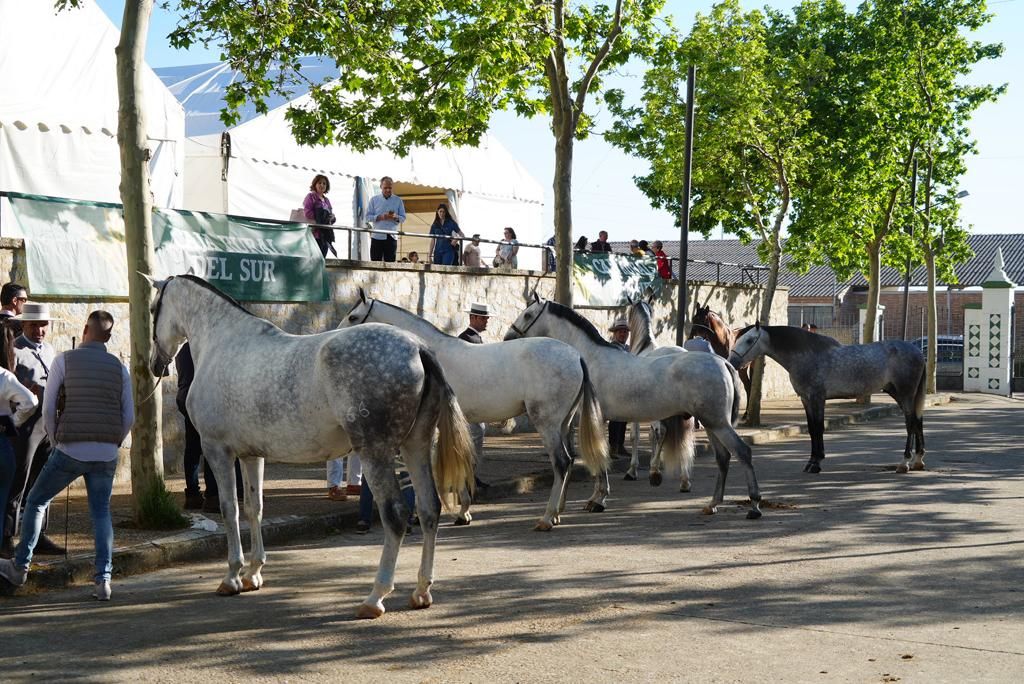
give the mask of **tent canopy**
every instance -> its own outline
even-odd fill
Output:
[[[314,175],[321,173],[330,177],[335,214],[354,197],[357,178],[362,178],[374,193],[381,177],[392,176],[408,200],[420,197],[432,201],[446,194],[465,233],[479,232],[485,237],[500,239],[503,226],[514,225],[521,241],[541,241],[543,188],[493,135],[485,135],[478,147],[414,147],[404,159],[382,148],[360,153],[344,146],[308,147],[295,142],[285,115],[288,107],[311,106],[308,94],[299,94],[291,101],[274,100],[267,104],[279,105],[263,116],[250,109],[242,111],[243,122],[227,131],[228,139],[216,131],[225,88],[236,75],[222,64],[157,70],[168,86],[186,105],[187,130],[206,133],[189,137],[186,167],[186,204],[189,208],[258,217],[288,219],[292,210],[300,206]],[[314,81],[330,80],[337,74],[321,62],[311,59],[305,61],[303,73]]]
[[[117,138],[118,102],[115,49],[120,33],[93,1],[85,0],[80,8],[56,12],[49,1],[0,0],[0,125],[0,190],[59,196],[96,201],[119,202],[120,160]],[[143,73],[143,100],[151,157],[151,187],[157,206],[180,207],[183,196],[185,114],[182,107],[148,66]]]

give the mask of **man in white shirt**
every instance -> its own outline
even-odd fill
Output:
[[[371,233],[371,261],[396,262],[397,240],[394,234],[379,231],[397,231],[406,219],[406,214],[403,201],[398,196],[393,194],[393,181],[391,177],[385,175],[380,182],[381,194],[375,196],[371,199],[367,208],[367,220],[372,223],[375,231]]]
[[[79,348],[62,354],[54,360],[43,400],[43,419],[47,435],[54,446],[51,455],[28,495],[22,534],[13,560],[0,559],[0,576],[17,586],[24,585],[41,528],[44,509],[54,497],[80,476],[84,477],[95,535],[96,552],[94,597],[104,602],[111,597],[110,581],[112,569],[113,529],[109,505],[120,445],[130,430],[134,417],[131,382],[127,368],[105,349],[115,321],[107,311],[93,311],[89,316]]]

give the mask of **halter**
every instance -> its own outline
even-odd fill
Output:
[[[705,330],[713,336],[717,336],[714,330],[708,326],[703,324],[691,323],[691,333],[694,333],[695,329]]]
[[[509,327],[521,337],[526,337],[526,333],[539,318],[546,308],[549,302],[545,301],[535,317],[525,329],[521,330],[514,323]]]
[[[755,339],[755,343],[751,344],[748,349],[753,349],[756,345],[760,338],[764,332],[764,327],[757,327],[757,338]],[[736,367],[739,368],[745,365],[746,361],[746,353],[742,354],[737,354],[737,356],[740,362]],[[734,349],[731,353],[736,354]]]
[[[163,373],[157,377],[161,378],[167,375],[167,371],[172,359],[171,355],[165,353],[159,343],[157,336],[157,328],[159,316],[162,308],[162,299],[166,288],[170,281],[175,276],[171,276],[166,279],[159,292],[153,315],[152,334],[152,341],[157,352],[160,360],[164,365]],[[159,379],[157,385],[159,385]]]
[[[365,323],[371,313],[373,308],[376,303],[377,299],[370,299],[369,302],[370,302],[366,312],[362,319],[358,321],[357,325],[360,324]]]

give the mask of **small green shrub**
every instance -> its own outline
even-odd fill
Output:
[[[137,497],[137,521],[139,528],[164,530],[187,528],[190,523],[189,518],[183,514],[172,494],[168,492],[162,480],[155,478]]]

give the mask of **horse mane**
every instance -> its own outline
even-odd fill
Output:
[[[551,314],[566,321],[586,334],[591,341],[600,346],[614,347],[609,341],[603,338],[594,325],[588,320],[574,310],[556,302],[548,300],[547,307]]]
[[[784,348],[795,351],[808,350],[816,352],[823,352],[843,345],[835,339],[826,335],[810,332],[794,326],[762,326],[769,334],[769,338],[773,346]]]
[[[630,348],[632,353],[637,354],[641,353],[654,343],[650,331],[650,324],[651,318],[649,305],[644,301],[632,303],[628,311],[628,322],[630,329]]]
[[[233,306],[250,315],[254,315],[244,307],[236,300],[213,285],[206,280],[193,274],[182,274],[174,277],[185,279],[219,296]]]

